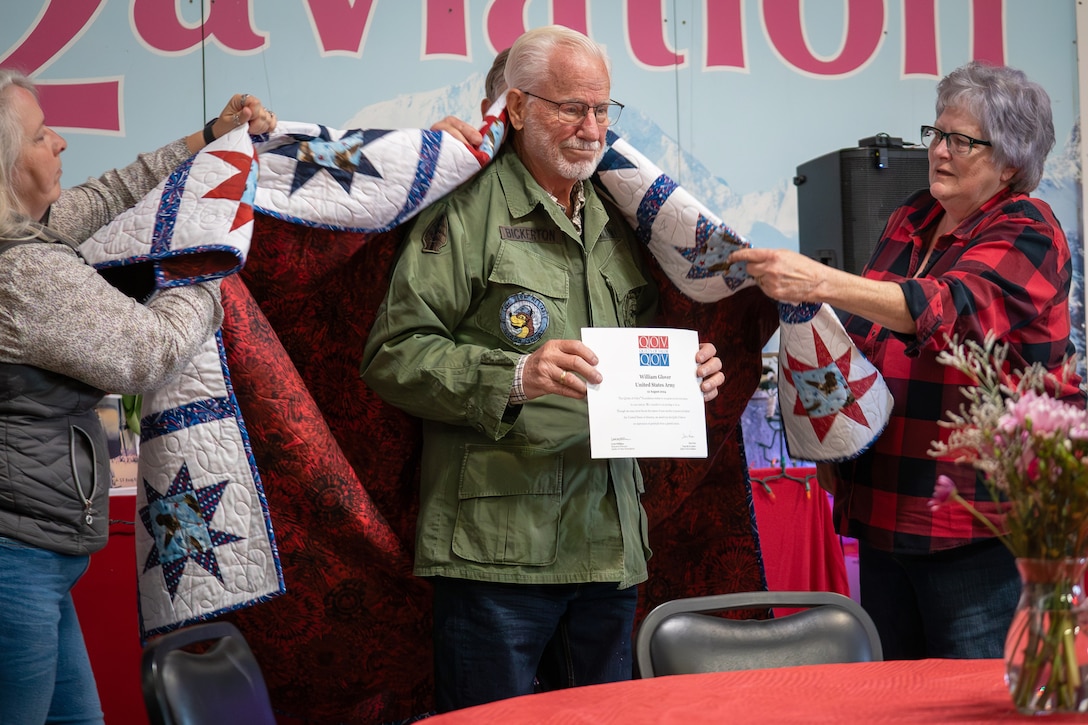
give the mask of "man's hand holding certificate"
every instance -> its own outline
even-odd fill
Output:
[[[696,353],[700,349],[696,331],[666,328],[582,328],[582,342],[600,358],[596,367],[603,377],[602,383],[587,385],[592,457],[596,458],[645,457],[705,458],[707,454],[706,420],[701,379],[696,376]]]

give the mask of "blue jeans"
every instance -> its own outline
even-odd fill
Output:
[[[103,715],[95,682],[70,590],[86,570],[89,562],[89,556],[67,556],[24,544],[10,538],[0,537],[0,723],[7,725],[39,725],[43,723],[102,724]]]
[[[631,637],[637,600],[637,586],[618,590],[616,583],[549,584],[541,585],[493,583],[438,577],[432,579],[434,586],[434,627],[436,707],[439,713],[534,692],[631,679],[632,671]]]
[[[877,550],[859,541],[859,573],[862,605],[873,619],[880,636],[885,659],[960,658],[999,658],[1003,656],[1005,639],[1022,589],[1014,557],[998,539],[927,555],[896,555]]]

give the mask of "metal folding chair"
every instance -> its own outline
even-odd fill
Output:
[[[142,658],[142,685],[145,704],[151,725],[209,725],[223,723],[234,725],[275,725],[275,719],[263,675],[253,654],[240,631],[229,622],[209,622],[195,625],[166,634],[146,645]],[[211,646],[199,653],[182,649],[202,642],[212,642]]]
[[[650,612],[640,626],[636,640],[637,663],[642,677],[829,663],[880,661],[883,657],[878,633],[870,617],[855,601],[840,594],[828,592],[743,592],[675,600],[660,605]],[[737,610],[759,610],[772,608],[803,608],[786,616],[768,619],[729,619],[709,613]]]

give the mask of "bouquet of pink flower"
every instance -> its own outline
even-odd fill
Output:
[[[1083,641],[1088,628],[1088,611],[1083,594],[1088,542],[1088,414],[1083,407],[1054,399],[1047,390],[1069,389],[1074,361],[1070,360],[1059,378],[1037,364],[1020,373],[1004,372],[1007,347],[998,346],[992,336],[982,344],[952,342],[950,350],[942,352],[938,360],[963,372],[975,385],[962,389],[967,402],[941,424],[951,429],[947,442],[933,442],[929,454],[971,463],[982,474],[991,497],[1005,509],[1003,530],[960,496],[950,478],[939,475],[930,507],[935,509],[952,499],[961,504],[993,531],[1014,554],[1025,585],[1005,644],[1006,678],[1015,706],[1022,712],[1083,711],[1088,707],[1088,643]]]
[[[1005,531],[1001,531],[959,496],[949,478],[939,477],[931,506],[935,508],[951,498],[965,505],[999,537],[1017,558],[1056,559],[1085,557],[1088,546],[1088,413],[1084,408],[1052,398],[1046,391],[1064,382],[1037,364],[1020,373],[1003,373],[1006,349],[989,336],[981,346],[974,342],[953,343],[950,350],[942,352],[938,360],[965,373],[975,384],[962,390],[968,402],[941,424],[952,429],[947,442],[933,442],[929,454],[969,462],[982,473],[993,500],[1006,503]],[[1072,374],[1072,360],[1065,371],[1066,381]]]

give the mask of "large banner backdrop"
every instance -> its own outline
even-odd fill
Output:
[[[606,45],[613,60],[613,97],[627,106],[616,131],[756,246],[798,248],[797,191],[793,182],[798,165],[881,134],[917,144],[920,124],[932,123],[935,84],[944,74],[971,59],[1019,66],[1048,90],[1053,101],[1057,142],[1038,193],[1053,206],[1075,249],[1081,248],[1076,3],[1021,0],[694,0],[428,0],[395,3],[372,0],[186,0],[35,0],[5,4],[0,33],[0,63],[22,67],[40,83],[48,123],[66,135],[65,182],[71,185],[202,126],[235,91],[256,94],[283,119],[318,123],[337,128],[425,128],[449,113],[477,121],[484,76],[496,51],[508,47],[526,28],[556,22],[581,30]],[[1075,320],[1083,320],[1079,253],[1074,294]],[[1085,350],[1082,323],[1075,342]]]
[[[797,244],[793,175],[798,164],[880,133],[917,143],[919,124],[933,122],[933,90],[939,77],[972,58],[1017,65],[1045,86],[1053,98],[1058,141],[1049,178],[1057,188],[1074,179],[1073,169],[1059,164],[1069,153],[1078,110],[1075,3],[1020,0],[673,0],[419,0],[415,2],[227,0],[30,0],[5,3],[0,35],[0,63],[22,67],[43,84],[47,121],[67,135],[66,178],[69,185],[202,125],[235,92],[257,93],[282,119],[318,122],[335,128],[428,126],[449,112],[477,119],[484,75],[495,52],[509,46],[525,28],[556,21],[585,32],[608,47],[614,66],[613,97],[628,105],[617,131],[700,197],[741,233],[767,245]],[[1054,197],[1060,220],[1080,236],[1075,204]],[[1049,201],[1057,189],[1042,189]]]
[[[615,132],[755,247],[800,248],[795,177],[798,165],[882,134],[916,144],[920,125],[934,122],[934,89],[941,76],[973,58],[1018,66],[1049,90],[1058,140],[1037,193],[1053,206],[1075,250],[1074,307],[1077,346],[1084,351],[1080,150],[1076,3],[1032,0],[513,0],[111,0],[5,0],[0,33],[0,65],[20,67],[37,80],[47,123],[66,136],[65,184],[72,185],[203,126],[235,92],[255,94],[283,120],[341,129],[418,129],[453,114],[479,125],[484,76],[494,55],[531,27],[560,22],[605,43],[613,60],[612,98],[627,105]],[[280,216],[256,213],[245,269],[223,282],[226,315],[220,350],[246,431],[246,450],[260,475],[279,561],[268,580],[283,592],[227,615],[241,627],[259,657],[278,712],[314,722],[381,722],[407,719],[430,709],[429,586],[410,574],[418,473],[418,423],[381,402],[358,378],[358,362],[397,244],[397,229],[376,234],[299,226]],[[657,269],[664,295],[661,324],[697,329],[725,354],[729,382],[708,410],[709,458],[647,461],[645,505],[651,520],[651,577],[640,593],[640,615],[669,598],[766,587],[739,424],[741,413],[759,382],[763,349],[779,324],[777,308],[756,289],[743,289],[723,302],[698,302],[679,293]],[[205,493],[199,513],[207,524],[222,505]],[[181,496],[190,483],[180,482],[168,491]]]

